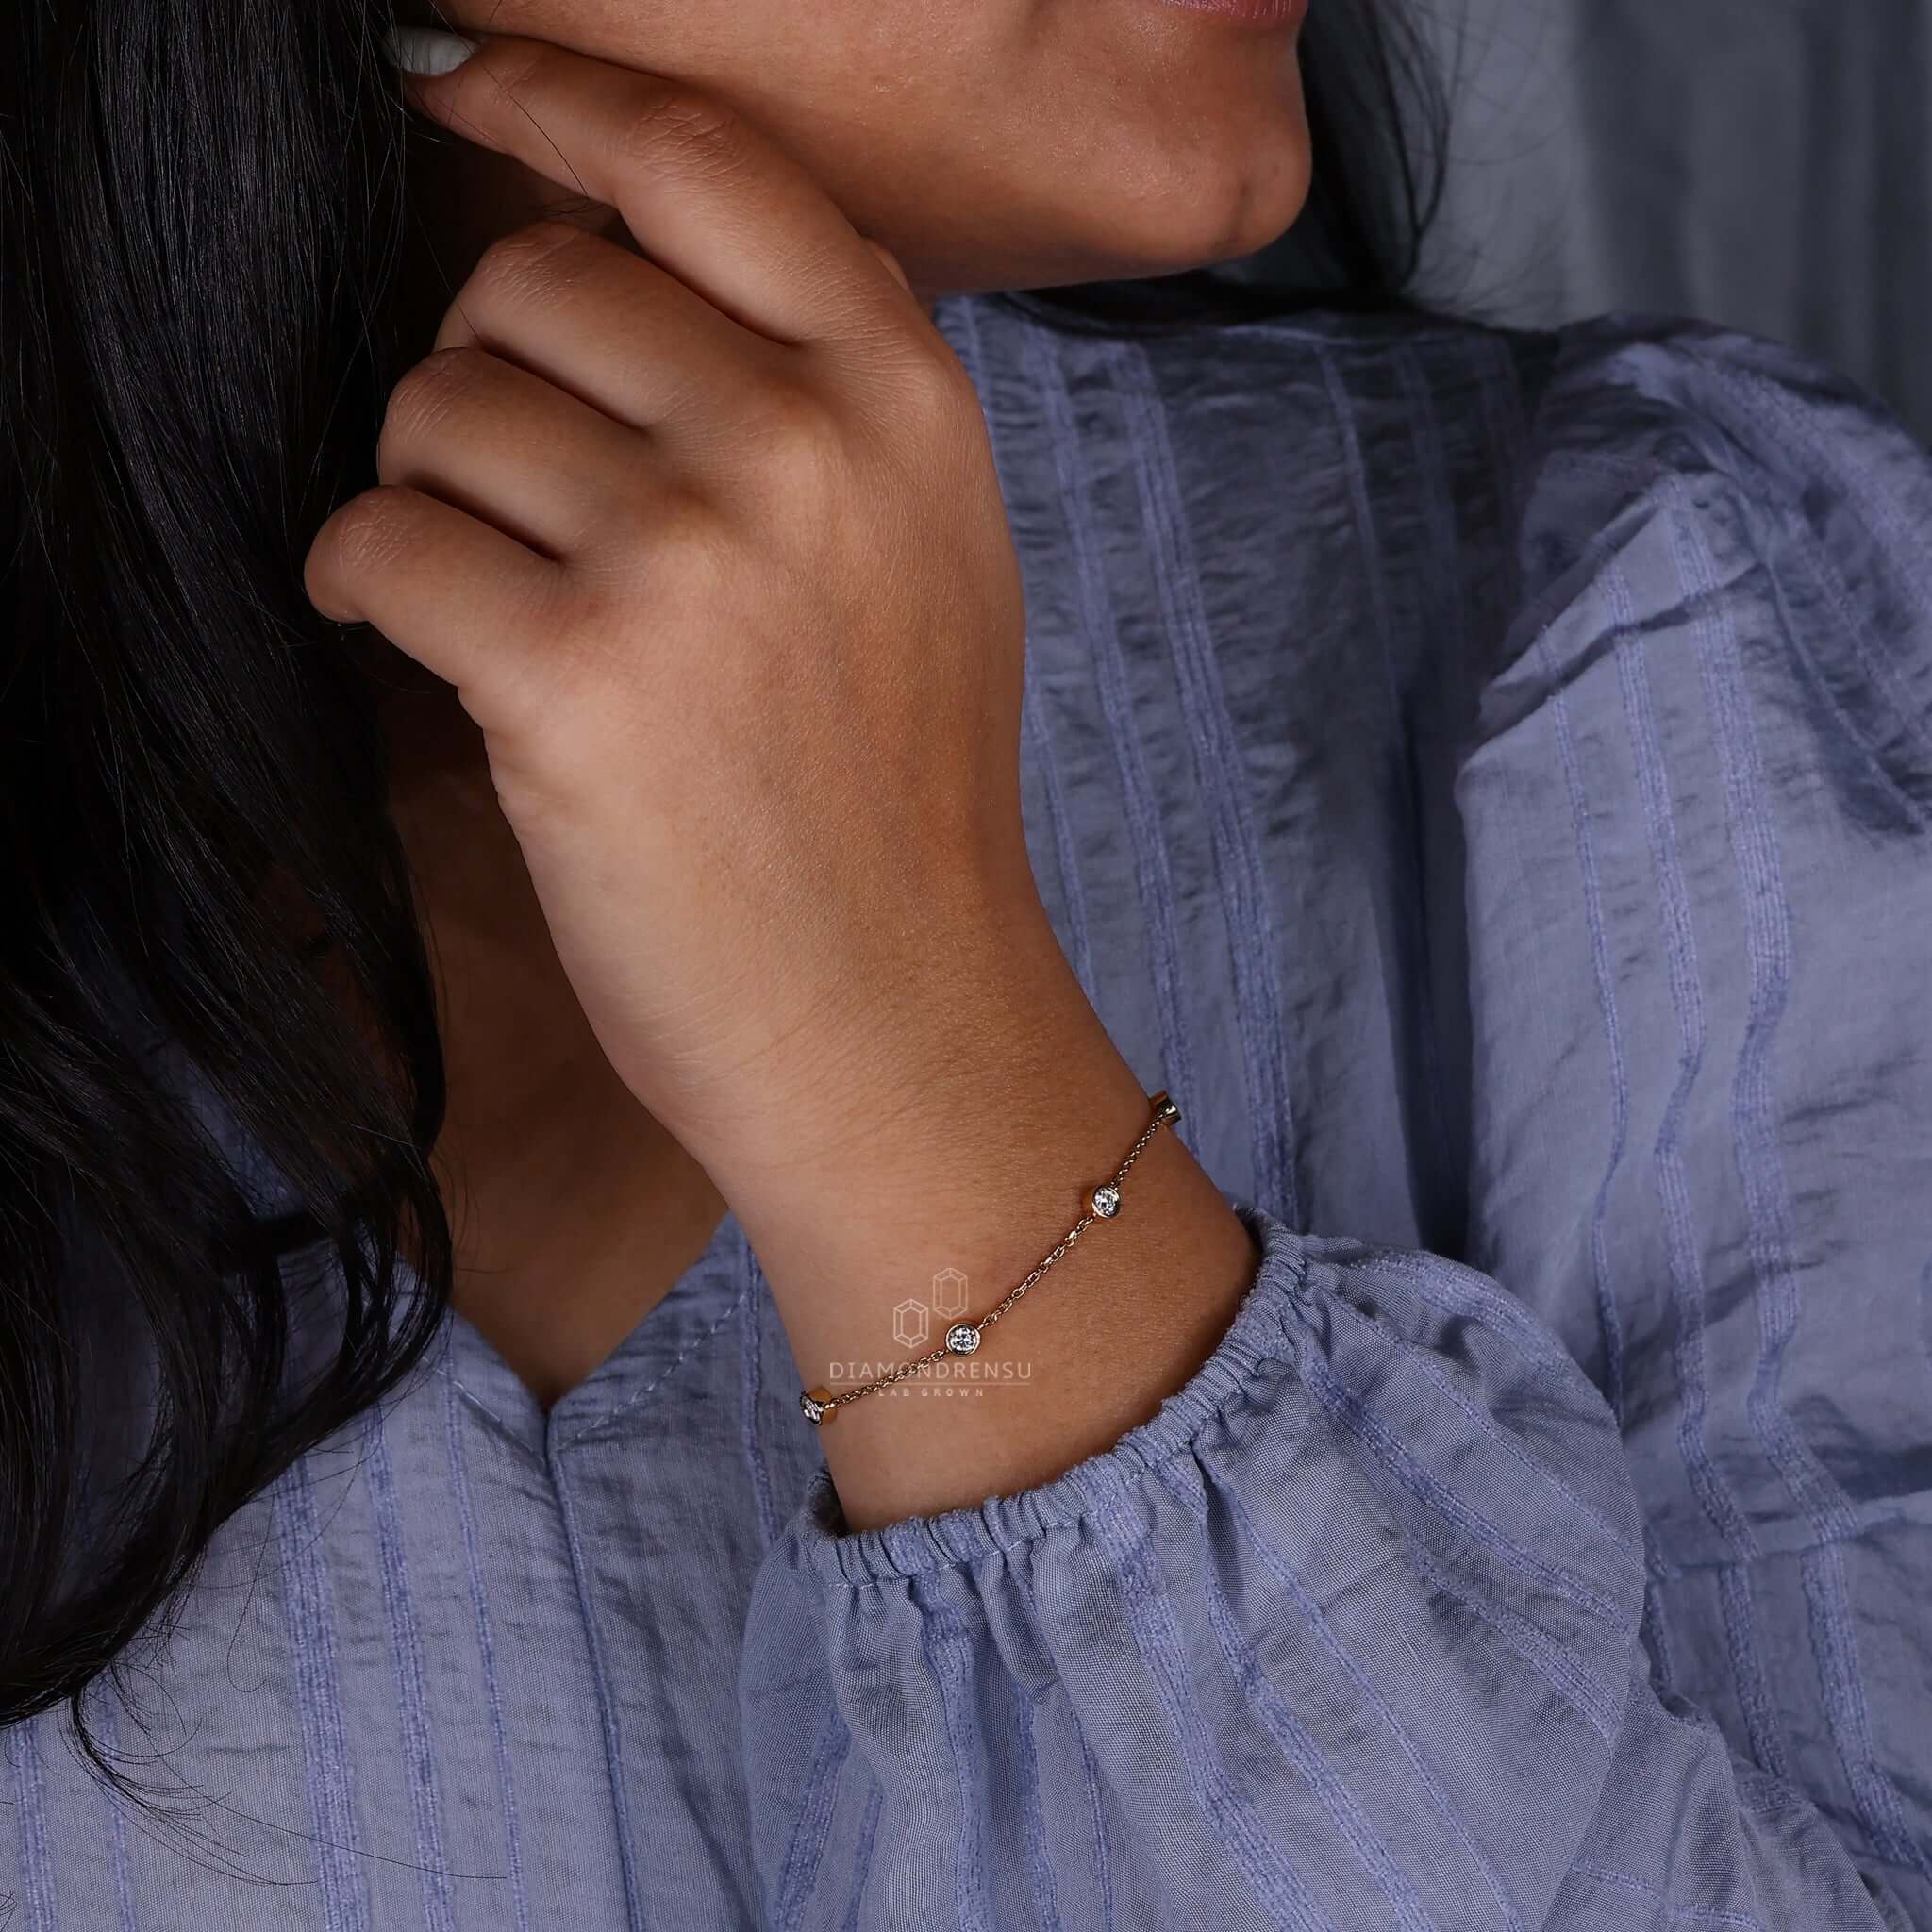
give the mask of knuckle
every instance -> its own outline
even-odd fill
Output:
[[[708,588],[724,580],[730,545],[729,529],[710,499],[693,489],[670,489],[651,506],[643,542],[640,546],[637,558],[646,579],[661,589],[695,582]]]
[[[978,395],[960,363],[950,354],[921,353],[909,357],[901,374],[906,407],[926,423],[971,425],[978,420]]]
[[[492,358],[488,352],[472,343],[436,349],[404,374],[390,394],[378,441],[379,465],[399,446],[435,428],[464,399],[476,393],[488,380]]]
[[[707,95],[683,87],[660,87],[647,92],[618,136],[619,161],[647,169],[677,166],[709,178],[734,170],[744,160],[746,146],[742,124],[729,108]]]
[[[362,577],[379,573],[409,548],[418,493],[405,486],[379,485],[360,494],[340,508],[329,522],[325,542],[316,546],[320,575],[336,579]]]
[[[595,530],[582,547],[585,558],[604,558],[618,571],[658,575],[688,555],[701,555],[713,542],[718,520],[713,505],[696,489],[667,481],[653,488],[609,497],[598,514]]]
[[[578,274],[587,255],[600,246],[596,238],[578,225],[552,216],[510,231],[491,241],[479,257],[470,278],[471,286],[488,297],[512,300],[550,293]]]
[[[785,456],[816,456],[825,452],[837,441],[838,425],[832,407],[808,384],[788,379],[775,379],[760,385],[750,406],[760,442],[773,453]]]
[[[606,592],[635,605],[640,599],[657,600],[693,580],[708,587],[723,581],[730,539],[727,525],[709,497],[690,486],[668,481],[647,491],[611,500],[572,567],[578,589],[595,600]]]
[[[844,429],[832,405],[808,386],[789,380],[766,385],[750,406],[751,424],[746,445],[760,493],[782,504],[820,503],[841,492],[851,480]]]
[[[903,477],[917,475],[929,483],[938,469],[957,476],[959,463],[972,460],[975,443],[984,443],[988,433],[978,393],[958,358],[900,336],[880,339],[870,347],[870,365],[877,384],[878,407],[856,419],[855,432],[862,457]]]

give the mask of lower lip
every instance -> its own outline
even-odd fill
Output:
[[[1309,0],[1167,0],[1169,4],[1190,11],[1210,15],[1249,26],[1281,28],[1300,25],[1307,11]]]

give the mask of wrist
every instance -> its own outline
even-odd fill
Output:
[[[800,1218],[755,1240],[806,1387],[836,1394],[861,1388],[912,1362],[912,1374],[838,1405],[820,1434],[849,1528],[974,1505],[1047,1482],[1151,1418],[1212,1354],[1253,1279],[1259,1254],[1248,1229],[1171,1125],[1147,1134],[1155,1109],[1135,1082],[1120,1124],[1088,1137],[1084,1126],[1001,1144],[991,1136],[956,1142],[943,1182],[883,1199],[862,1185],[829,1189],[827,1219],[812,1226]],[[1119,1208],[1106,1219],[1090,1212],[1093,1187],[1115,1180],[1125,1153],[1140,1141],[1140,1154],[1118,1186]],[[982,1343],[967,1357],[933,1353],[955,1321],[978,1328]],[[1024,1299],[1009,1301],[1010,1290],[1031,1280]]]
[[[1092,1188],[1111,1178],[1152,1118],[1151,1094],[1112,1043],[1054,942],[1051,961],[1008,952],[999,982],[962,1001],[948,1023],[890,1039],[897,1083],[887,1089],[851,1082],[840,1109],[820,1108],[813,1132],[782,1116],[758,1157],[712,1173],[760,1257],[806,1387],[851,1388],[929,1350],[952,1318],[975,1322],[1036,1267],[1090,1208]],[[1119,1216],[1092,1224],[988,1337],[971,1389],[917,1378],[841,1407],[824,1441],[849,1525],[858,1527],[973,1502],[1050,1478],[1141,1422],[1207,1358],[1253,1275],[1256,1256],[1246,1229],[1170,1125],[1151,1136],[1123,1185]],[[956,1285],[941,1309],[935,1280],[944,1272]],[[909,1303],[921,1328],[910,1336],[902,1316]]]
[[[744,1220],[839,1176],[877,1187],[942,1185],[944,1169],[959,1164],[969,1144],[1045,1128],[1075,1091],[1110,1088],[1117,1108],[1141,1090],[1082,990],[1036,899],[1032,907],[934,919],[930,944],[910,960],[898,960],[870,988],[853,987],[834,1011],[795,1031],[736,1082],[735,1095],[677,1132]]]

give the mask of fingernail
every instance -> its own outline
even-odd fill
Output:
[[[415,75],[433,76],[443,75],[461,65],[476,49],[478,42],[465,37],[438,30],[392,26],[385,32],[386,51],[395,65]]]

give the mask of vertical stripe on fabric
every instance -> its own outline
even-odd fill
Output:
[[[1615,995],[1595,847],[1580,768],[1570,725],[1568,694],[1545,627],[1538,633],[1537,655],[1549,678],[1548,708],[1568,795],[1599,1012],[1605,1039],[1611,1090],[1611,1142],[1607,1163],[1596,1189],[1590,1227],[1591,1267],[1605,1356],[1605,1394],[1620,1428],[1624,1419],[1623,1334],[1607,1238],[1607,1205],[1628,1136],[1630,1087]]]
[[[987,1801],[977,1753],[985,1717],[972,1707],[972,1664],[970,1641],[963,1623],[940,1595],[944,1582],[924,1577],[913,1580],[910,1592],[920,1611],[923,1656],[936,1685],[948,1741],[958,1807],[959,1827],[954,1850],[954,1894],[958,1932],[991,1932],[993,1922],[988,1898],[979,1822]]]
[[[370,1904],[359,1858],[352,1776],[335,1642],[333,1601],[314,1498],[311,1453],[299,1457],[270,1490],[272,1534],[281,1576],[286,1634],[303,1740],[305,1772],[317,1852],[317,1870],[325,1932],[369,1932]]]
[[[1392,889],[1393,911],[1407,957],[1424,964],[1413,979],[1418,1058],[1437,1141],[1439,1173],[1448,1176],[1455,1168],[1447,1122],[1429,961],[1431,935],[1424,894],[1419,780],[1413,755],[1393,759],[1391,785],[1397,795],[1391,822],[1406,843],[1396,872],[1407,882]],[[1409,748],[1413,740],[1394,649],[1395,625],[1371,484],[1353,401],[1333,349],[1324,342],[1314,351],[1346,474],[1351,519],[1388,698],[1391,744]],[[1457,547],[1439,521],[1444,458],[1432,399],[1410,353],[1397,358],[1417,444],[1417,469],[1427,475],[1426,511],[1440,566],[1452,570]],[[1456,611],[1457,662],[1467,652],[1461,622],[1462,593],[1459,579],[1443,602]]]
[[[428,1932],[455,1932],[451,1882],[425,1691],[422,1635],[409,1585],[392,1464],[380,1404],[368,1410],[365,1427],[366,1458],[377,1543],[381,1591],[388,1633],[425,1921]]]
[[[1430,549],[1430,581],[1447,589],[1431,609],[1432,620],[1440,612],[1449,636],[1446,651],[1459,687],[1468,684],[1467,594],[1451,491],[1448,460],[1436,395],[1414,348],[1406,346],[1395,354],[1395,370],[1403,391],[1418,457],[1415,467]],[[1441,1174],[1446,1178],[1455,1174],[1454,1144],[1448,1123],[1436,1016],[1434,974],[1424,969],[1415,978],[1424,1076],[1426,1082]],[[1415,884],[1411,912],[1418,959],[1429,960],[1432,941],[1421,863],[1408,868]],[[1408,826],[1420,852],[1420,785],[1412,758],[1403,765]],[[1362,548],[1375,575],[1383,575],[1373,518],[1367,526],[1358,525]],[[1361,469],[1362,459],[1352,418],[1345,443],[1352,475]],[[1411,735],[1405,728],[1398,741],[1410,742]]]
[[[1136,343],[1109,343],[1106,365],[1124,405],[1146,533],[1183,713],[1209,820],[1211,852],[1227,921],[1240,1045],[1244,1058],[1257,1200],[1293,1227],[1303,1224],[1293,1169],[1293,1126],[1278,962],[1284,951],[1275,932],[1267,870],[1249,808],[1239,740],[1230,717],[1208,619],[1164,406],[1145,350]]]
[[[1674,1660],[1670,1636],[1665,1618],[1657,1567],[1659,1560],[1654,1532],[1647,1524],[1643,1534],[1647,1568],[1640,1635],[1651,1660],[1653,1684],[1661,1696],[1674,1694],[1678,1676]]]
[[[1489,451],[1488,473],[1499,481],[1502,514],[1506,531],[1513,538],[1520,538],[1532,481],[1528,468],[1530,429],[1524,406],[1523,365],[1503,338],[1486,333],[1463,339],[1477,389],[1479,418]],[[1499,631],[1513,610],[1517,589],[1514,575],[1519,558],[1513,551],[1508,559],[1510,571],[1491,573],[1490,616]]]
[[[1756,1652],[1753,1576],[1748,1560],[1720,1564],[1717,1573],[1721,1615],[1724,1623],[1728,1655],[1745,1721],[1747,1740],[1754,1759],[1763,1770],[1783,1777],[1789,1774],[1783,1738],[1761,1663]]]
[[[1208,1619],[1223,1662],[1242,1701],[1252,1708],[1284,1757],[1300,1775],[1406,1932],[1434,1932],[1435,1922],[1407,1874],[1398,1868],[1388,1846],[1345,1780],[1292,1709],[1241,1631],[1231,1607],[1211,1567],[1203,1567],[1202,1581]],[[1156,1472],[1166,1490],[1205,1533],[1207,1526],[1206,1501],[1181,1479],[1171,1462]]]
[[[1613,651],[1648,842],[1678,1047],[1677,1073],[1657,1126],[1651,1165],[1663,1222],[1668,1273],[1677,1320],[1672,1357],[1680,1402],[1675,1440],[1693,1495],[1732,1558],[1719,1568],[1719,1597],[1727,1654],[1753,1757],[1764,1770],[1783,1777],[1788,1761],[1755,1638],[1750,1561],[1759,1554],[1757,1537],[1710,1454],[1707,1434],[1707,1391],[1705,1347],[1707,1290],[1692,1200],[1680,1141],[1683,1120],[1704,1062],[1707,1032],[1690,899],[1677,849],[1675,821],[1646,657],[1625,573],[1614,560],[1602,576],[1615,643]]]
[[[107,1812],[111,1862],[115,1888],[118,1932],[137,1932],[124,1801],[112,1789],[103,1785],[100,1794]],[[121,1743],[120,1723],[108,1679],[95,1679],[97,1712],[93,1721],[105,1756],[118,1756]]]
[[[1735,1158],[1745,1199],[1760,1320],[1760,1357],[1746,1407],[1771,1460],[1820,1535],[1848,1535],[1857,1529],[1856,1514],[1799,1439],[1781,1405],[1781,1365],[1798,1326],[1799,1298],[1790,1258],[1790,1206],[1773,1113],[1769,1075],[1772,1042],[1788,1003],[1792,958],[1789,903],[1784,892],[1772,814],[1744,690],[1739,641],[1725,617],[1715,616],[1695,626],[1705,687],[1721,770],[1731,848],[1739,872],[1747,943],[1747,1022],[1732,1083],[1731,1116]],[[1670,529],[1679,571],[1689,590],[1715,611],[1718,575],[1707,546],[1674,491]]]
[[[830,1832],[841,1774],[850,1750],[851,1735],[841,1714],[834,1706],[823,1721],[781,1871],[774,1914],[776,1926],[782,1929],[797,1924],[811,1894]]]
[[[1088,1527],[1109,1562],[1124,1622],[1179,1751],[1187,1784],[1202,1815],[1274,1924],[1287,1932],[1341,1932],[1311,1894],[1287,1849],[1271,1835],[1246,1790],[1225,1767],[1215,1727],[1202,1713],[1193,1690],[1191,1669],[1146,1520],[1131,1521],[1131,1505],[1109,1493],[1078,1466],[1068,1474],[1089,1495]]]
[[[1301,1622],[1318,1640],[1326,1653],[1341,1668],[1364,1704],[1381,1720],[1411,1766],[1422,1788],[1481,1875],[1501,1914],[1504,1932],[1525,1932],[1524,1924],[1507,1886],[1485,1853],[1423,1751],[1367,1673],[1342,1642],[1322,1607],[1309,1591],[1288,1556],[1263,1535],[1240,1496],[1229,1487],[1220,1492],[1247,1543],[1272,1575],[1291,1596]]]
[[[1842,1544],[1829,1541],[1807,1550],[1799,1560],[1834,1741],[1876,1850],[1887,1858],[1924,1876],[1932,1875],[1932,1863],[1906,1823],[1899,1794],[1876,1762],[1863,1680],[1848,1603]]]
[[[1437,391],[1429,380],[1418,350],[1407,343],[1394,352],[1394,367],[1407,406],[1407,420],[1416,444],[1424,521],[1428,533],[1431,580],[1449,587],[1440,610],[1448,635],[1447,654],[1460,683],[1469,677],[1469,646],[1465,573]],[[1359,470],[1361,463],[1358,438],[1351,431],[1348,439],[1351,469]]]
[[[530,1932],[529,1902],[524,1871],[511,1763],[480,1541],[462,1442],[462,1412],[453,1361],[454,1328],[446,1324],[445,1359],[443,1363],[445,1440],[451,1484],[464,1548],[467,1583],[477,1634],[483,1690],[490,1722],[491,1747],[503,1816],[515,1932]]]
[[[1688,589],[1717,615],[1695,626],[1720,768],[1733,855],[1739,872],[1747,943],[1747,1021],[1732,1084],[1731,1113],[1735,1157],[1745,1201],[1760,1321],[1760,1357],[1746,1406],[1770,1459],[1820,1536],[1849,1536],[1858,1525],[1846,1498],[1801,1440],[1781,1404],[1782,1362],[1796,1333],[1801,1301],[1791,1261],[1790,1207],[1774,1122],[1769,1073],[1773,1041],[1788,1003],[1793,961],[1789,901],[1784,891],[1773,816],[1745,691],[1739,640],[1718,597],[1717,571],[1679,490],[1674,490],[1671,532],[1677,566]]]
[[[1024,1700],[1017,1733],[1022,1784],[1023,1822],[1031,1896],[1041,1932],[1063,1932],[1048,1842],[1040,1773],[1036,1728],[1041,1694],[1027,1692],[1022,1686],[1021,1694]]]
[[[1088,1801],[1093,1840],[1094,1892],[1100,1915],[1098,1932],[1111,1932],[1114,1923],[1110,1860],[1097,1771],[1075,1708],[1069,1703],[1065,1712],[1067,1724],[1079,1749],[1082,1781]],[[1029,1785],[1027,1803],[1042,1810],[1042,1845],[1043,1841],[1043,1807],[1038,1783],[1037,1718],[1044,1692],[1035,1694],[1029,1707],[1023,1746]],[[1026,1565],[1014,1565],[1008,1573],[1017,1587],[1035,1625],[1043,1629],[1039,1605]]]
[[[1097,1769],[1083,1733],[1078,1738],[1084,1782],[1088,1797],[1094,1844],[1096,1899],[1100,1909],[1099,1932],[1114,1932],[1115,1917],[1110,1849],[1107,1833]]]
[[[6,1743],[18,1824],[21,1874],[25,1888],[25,1922],[20,1932],[58,1932],[55,1890],[47,1826],[45,1792],[37,1734],[42,1717],[19,1721],[6,1728]]]
[[[870,1877],[878,1824],[883,1807],[883,1791],[876,1780],[868,1774],[868,1793],[858,1834],[847,1910],[841,1925],[841,1932],[858,1932],[866,1891]]]
[[[1151,969],[1161,1029],[1163,1082],[1185,1118],[1197,1111],[1198,1090],[1182,987],[1184,969],[1176,924],[1176,901],[1164,832],[1139,741],[1116,621],[1106,579],[1101,536],[1091,503],[1064,368],[1044,329],[1024,323],[1024,363],[1042,404],[1074,558],[1083,629],[1092,658],[1100,704],[1123,791],[1124,809],[1141,910],[1147,925]]]
[[[741,1371],[739,1381],[741,1446],[754,1502],[761,1547],[769,1547],[777,1528],[769,1466],[761,1437],[760,1400],[762,1386],[762,1320],[765,1304],[765,1279],[747,1235],[741,1226],[736,1230],[737,1264],[744,1285],[738,1301],[741,1327]]]
[[[1403,708],[1393,648],[1393,624],[1389,600],[1389,589],[1376,542],[1374,507],[1351,397],[1333,353],[1326,344],[1317,344],[1314,353],[1346,473],[1352,522],[1362,568],[1363,589],[1368,599],[1391,724],[1400,732]]]
[[[1740,640],[1717,591],[1718,572],[1681,482],[1672,481],[1670,525],[1678,573],[1687,590],[1712,617],[1694,627],[1733,855],[1739,870],[1747,941],[1747,1019],[1730,1094],[1734,1155],[1745,1200],[1750,1258],[1758,1291],[1760,1358],[1744,1406],[1768,1457],[1820,1545],[1802,1560],[1814,1657],[1832,1736],[1861,1817],[1875,1847],[1924,1876],[1932,1876],[1932,1860],[1906,1828],[1899,1795],[1874,1757],[1853,1617],[1837,1540],[1855,1532],[1857,1521],[1846,1496],[1802,1439],[1782,1405],[1782,1363],[1797,1331],[1801,1302],[1792,1259],[1791,1208],[1775,1125],[1770,1073],[1773,1040],[1788,1001],[1794,962],[1790,905],[1784,891],[1774,820],[1751,716]]]
[[[561,1515],[600,1719],[618,1840],[628,1932],[644,1932],[641,1894],[633,1843],[628,1784],[624,1773],[618,1714],[609,1680],[601,1634],[590,1591],[589,1578],[571,1491],[554,1431],[545,1431],[546,1460]]]
[[[1022,715],[1023,741],[1041,780],[1049,820],[1048,829],[1058,859],[1062,907],[1069,936],[1070,960],[1081,988],[1092,1002],[1096,988],[1084,893],[1058,749],[1046,718],[1038,675],[1038,664],[1030,635],[1026,641]],[[1006,442],[990,403],[976,306],[970,298],[959,305],[965,369],[980,399],[997,468],[1005,468],[1000,453]]]

